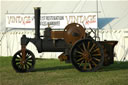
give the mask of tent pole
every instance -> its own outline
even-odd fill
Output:
[[[98,37],[100,41],[99,35],[99,31],[98,18],[98,0],[96,0],[96,4],[97,16],[97,34],[96,32],[97,39]]]

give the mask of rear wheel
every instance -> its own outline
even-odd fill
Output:
[[[21,50],[17,52],[16,52],[13,57],[12,60],[12,65],[14,69],[18,72],[29,72],[33,70],[35,63],[35,57],[33,53],[29,50],[24,51],[27,52],[25,54],[26,56],[24,61],[23,62],[22,55],[22,51]]]
[[[104,60],[103,51],[103,50],[100,44],[94,40],[92,39],[86,38],[88,39],[79,40],[77,43],[76,42],[72,48],[71,53],[71,59],[72,63],[76,69],[77,69],[82,72],[96,71],[97,70],[102,66]]]

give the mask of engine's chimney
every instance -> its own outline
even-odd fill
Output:
[[[35,21],[35,38],[39,39],[40,37],[40,7],[34,7],[34,11]]]

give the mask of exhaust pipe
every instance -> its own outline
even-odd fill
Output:
[[[40,38],[40,7],[34,7],[34,11],[35,21],[35,38],[38,39]]]

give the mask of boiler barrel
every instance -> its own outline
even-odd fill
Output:
[[[55,40],[51,39],[43,39],[42,42],[42,52],[64,52],[67,47],[68,49],[68,46],[66,42],[65,43],[64,39],[59,39]]]

